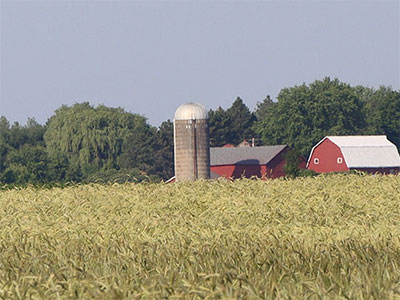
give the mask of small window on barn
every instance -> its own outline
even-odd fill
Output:
[[[337,163],[340,164],[344,163],[343,162],[343,161],[342,157],[338,157],[337,159]]]
[[[314,164],[319,164],[319,158],[314,158]]]

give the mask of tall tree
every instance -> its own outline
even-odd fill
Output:
[[[17,121],[11,126],[5,117],[0,117],[0,181],[6,183],[13,183],[24,184],[29,182],[34,183],[48,182],[48,159],[44,144],[43,137],[45,130],[44,126],[40,125],[33,119],[28,119],[27,124],[22,127]]]
[[[156,146],[154,150],[155,160],[155,168],[156,166],[155,174],[164,180],[168,180],[170,178],[174,175],[174,145],[173,128],[173,124],[170,120],[166,120],[168,121],[163,122],[158,129],[156,136],[157,139]]]
[[[328,76],[324,79],[315,81],[308,86],[306,84],[289,88],[285,88],[280,91],[276,103],[263,119],[259,120],[254,128],[261,137],[264,144],[287,144],[296,149],[303,155],[307,156],[313,145],[327,135],[346,135],[362,133],[365,127],[365,121],[362,103],[349,85],[341,82],[337,79],[331,80]]]
[[[5,168],[5,163],[8,152],[13,148],[9,145],[9,143],[10,125],[7,119],[3,116],[1,116],[0,119],[0,182],[1,180],[1,174],[4,172]]]
[[[45,147],[39,145],[33,146],[29,144],[25,144],[17,149],[13,149],[8,153],[6,161],[6,167],[3,178],[4,182],[9,183],[25,184],[28,183],[44,183],[49,181],[48,174],[49,167],[48,166],[49,162]]]
[[[366,88],[360,89],[360,87],[357,88],[362,91],[364,102],[367,126],[366,133],[371,134],[383,134],[387,136],[389,140],[396,144],[400,150],[400,91],[396,91],[389,87],[382,86],[377,90]]]
[[[123,168],[127,169],[132,168],[142,170],[144,175],[156,176],[161,179],[166,180],[173,176],[174,172],[174,152],[173,129],[173,124],[169,119],[168,121],[163,122],[157,130],[153,127],[148,130],[143,130],[140,134],[136,134],[129,137],[126,143],[124,144],[122,153],[119,159],[119,165]],[[137,140],[146,141],[140,144]]]
[[[209,116],[209,127],[210,145],[213,147],[219,147],[229,143],[233,143],[231,140],[231,131],[232,121],[226,111],[220,107],[216,111],[210,110],[208,114]]]
[[[139,115],[126,112],[121,108],[111,108],[101,105],[97,107],[90,106],[88,102],[76,104],[71,107],[63,106],[55,111],[55,115],[50,118],[47,124],[47,129],[45,135],[46,146],[51,159],[56,156],[65,156],[72,165],[74,165],[77,173],[82,172],[84,177],[93,172],[101,168],[119,168],[118,163],[118,158],[121,154],[125,142],[132,137],[136,136],[130,146],[139,149],[148,142],[146,137],[151,129],[147,123],[145,118]],[[142,155],[152,155],[148,152]]]
[[[209,115],[210,145],[215,147],[222,146],[226,144],[232,144],[237,145],[245,139],[250,139],[255,136],[252,127],[256,119],[255,115],[250,112],[249,108],[245,105],[239,96],[226,111],[219,107],[216,111],[210,110]]]
[[[153,170],[155,162],[154,149],[156,141],[155,134],[156,136],[156,128],[151,127],[147,124],[141,124],[144,126],[138,130],[137,130],[129,135],[124,143],[122,148],[122,152],[118,159],[119,166],[126,169],[131,168],[135,168],[140,170],[147,174],[151,174]]]
[[[254,134],[252,127],[254,122],[256,121],[256,117],[243,102],[243,100],[239,97],[233,102],[231,107],[226,110],[227,114],[231,122],[231,130],[230,139],[231,143],[235,144],[239,144],[241,142],[245,139],[249,139],[253,138]]]
[[[265,99],[261,102],[258,102],[254,113],[258,121],[259,120],[266,119],[269,111],[271,110],[276,103],[274,102],[273,101],[269,95],[267,95]]]
[[[25,144],[35,145],[39,145],[44,146],[44,139],[45,127],[37,123],[34,118],[28,118],[27,124],[25,126],[21,126],[17,121],[7,130],[7,143],[12,147],[16,149],[20,147]],[[5,126],[5,122],[4,124],[1,126]]]

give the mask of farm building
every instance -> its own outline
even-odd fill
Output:
[[[284,156],[290,149],[287,145],[261,146],[257,147],[243,146],[237,147],[210,147],[210,160],[211,178],[222,177],[231,178],[250,177],[254,176],[262,178],[276,178],[285,176],[284,167],[286,163]],[[301,157],[300,168],[305,168],[306,164],[305,160]]]
[[[210,163],[209,141],[208,114],[206,108],[201,104],[190,102],[179,106],[175,114],[173,123],[174,125],[174,163],[176,180],[179,181],[202,179],[210,178]]]
[[[395,145],[389,141],[386,136],[327,136],[312,148],[307,164],[307,168],[315,171],[319,173],[337,172],[353,170],[365,171],[371,173],[380,173],[387,174],[400,172],[400,157],[397,149]]]

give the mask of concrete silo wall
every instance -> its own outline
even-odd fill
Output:
[[[210,177],[210,161],[209,138],[209,134],[208,123],[206,119],[201,119],[197,120],[174,120],[174,127],[175,173],[177,181],[193,180],[200,179],[206,179]]]

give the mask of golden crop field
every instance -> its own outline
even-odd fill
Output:
[[[34,187],[0,191],[0,299],[400,299],[400,176],[333,175],[291,180],[276,180],[200,181],[192,183],[152,184],[77,185],[64,188],[40,189]]]

